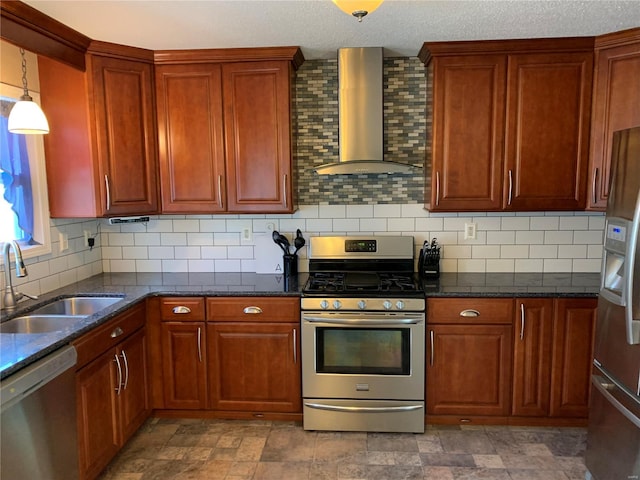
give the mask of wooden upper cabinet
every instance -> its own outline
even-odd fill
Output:
[[[591,103],[592,52],[553,53],[510,55],[507,80],[507,115],[505,164],[504,207],[510,210],[580,210],[585,208],[588,155],[589,124]]]
[[[577,210],[586,208],[586,193],[593,48],[593,38],[569,39],[514,40],[475,42],[447,42],[425,43],[419,55],[425,64],[434,61],[433,167],[429,209],[435,211],[550,210]]]
[[[225,64],[222,68],[222,75],[224,98],[228,210],[235,212],[293,212],[290,95],[291,62],[281,61]]]
[[[609,192],[609,178],[613,131],[640,126],[640,88],[639,84],[640,72],[640,28],[633,29],[597,37],[595,43],[595,63],[593,89],[593,99],[591,128],[588,208],[592,210],[605,210]]]
[[[292,159],[291,102],[293,73],[303,60],[300,50],[294,46],[268,48],[211,50],[163,51],[155,53],[156,71],[156,86],[160,168],[163,213],[212,213],[223,212],[246,213],[290,213],[294,211],[295,198]]]
[[[225,177],[221,72],[220,65],[199,64],[195,65],[164,65],[156,67],[156,92],[158,111],[158,126],[162,211],[166,213],[209,213],[225,211],[226,207],[223,181]]]
[[[87,71],[83,72],[45,57],[39,57],[39,68],[42,103],[49,120],[51,131],[44,139],[50,211],[51,217],[93,217],[157,213],[157,159],[152,57],[144,50],[93,42],[87,55]]]
[[[431,210],[464,210],[470,208],[492,210],[501,209],[505,85],[506,59],[503,55],[436,57],[434,64],[433,176],[434,185],[431,191]]]

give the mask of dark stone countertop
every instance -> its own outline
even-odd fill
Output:
[[[2,312],[2,321],[25,314],[46,303],[59,298],[77,295],[106,295],[123,296],[122,300],[109,307],[74,324],[65,330],[40,334],[0,334],[0,380],[5,378],[61,347],[148,297],[153,296],[300,296],[308,274],[302,273],[295,279],[287,279],[281,275],[246,273],[104,273],[42,295],[39,299],[21,302],[17,311],[10,314]],[[427,296],[449,297],[478,296],[505,297],[528,296],[549,296],[596,297],[599,286],[599,274],[561,274],[443,273],[437,282],[425,281],[425,292]]]

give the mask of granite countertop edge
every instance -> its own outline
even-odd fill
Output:
[[[43,295],[38,299],[21,302],[18,310],[9,314],[2,312],[2,321],[26,314],[43,305],[57,299],[76,295],[91,296],[121,296],[123,300],[74,324],[72,328],[57,332],[42,334],[0,334],[0,379],[4,379],[62,347],[149,297],[171,296],[301,296],[308,274],[303,272],[295,278],[287,280],[281,275],[246,273],[206,273],[200,274],[172,273],[103,273],[61,288]],[[443,273],[438,280],[425,279],[424,284],[425,296],[430,297],[575,297],[596,298],[599,287],[599,274],[590,273],[580,274],[475,274]]]

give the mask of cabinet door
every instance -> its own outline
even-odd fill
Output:
[[[225,194],[222,182],[224,175],[224,152],[221,71],[219,65],[204,64],[200,65],[165,65],[156,67],[156,84],[162,211],[166,213],[210,213],[225,211]]]
[[[225,134],[228,210],[232,212],[293,212],[290,96],[290,63],[286,61],[264,61],[224,64],[222,68]]]
[[[222,323],[208,325],[209,368],[212,402],[213,409],[258,412],[291,412],[296,413],[301,411],[301,376],[298,341],[298,324],[283,324]]]
[[[553,366],[551,378],[551,404],[550,415],[556,417],[576,417],[587,418],[588,412],[593,354],[594,331],[596,318],[597,299],[562,298],[556,300],[556,305],[553,329]]]
[[[162,340],[164,406],[168,409],[205,409],[207,405],[207,393],[205,335],[204,322],[181,323],[177,322],[164,322],[161,324]]]
[[[502,176],[506,59],[505,55],[470,55],[438,58],[434,59],[434,109],[433,132],[433,162],[430,211],[483,210],[501,210]]]
[[[123,370],[123,382],[121,391],[118,398],[120,419],[121,443],[124,444],[138,429],[150,414],[148,406],[148,394],[146,368],[146,337],[145,330],[141,329],[122,343],[118,350]]]
[[[514,330],[514,360],[513,385],[512,414],[516,416],[547,416],[549,411],[549,400],[551,365],[551,333],[553,314],[553,299],[541,298],[516,299],[517,319]]]
[[[635,29],[626,41],[621,34],[616,34],[616,42],[624,44],[608,48],[596,48],[593,99],[590,160],[590,172],[591,176],[589,202],[590,209],[605,210],[609,192],[609,178],[613,132],[640,125],[640,88],[637,81],[640,77],[640,29]]]
[[[103,207],[103,214],[108,216],[132,214],[153,213],[158,212],[156,168],[157,162],[153,80],[152,66],[147,63],[90,55],[97,147],[95,152],[99,160]]]
[[[118,430],[117,403],[116,390],[119,384],[119,378],[116,367],[116,350],[112,349],[78,371],[76,379],[78,422],[79,461],[80,479],[95,479],[100,472],[118,452],[120,445]]]
[[[505,208],[515,210],[580,210],[586,207],[586,191],[593,54],[589,53],[551,53],[537,54],[509,55],[507,81],[507,121],[505,142],[506,146],[503,201]]]
[[[426,381],[427,414],[472,415],[482,415],[505,416],[509,414],[510,400],[512,351],[511,346],[511,326],[503,325],[430,325],[429,330],[430,343],[427,358]]]

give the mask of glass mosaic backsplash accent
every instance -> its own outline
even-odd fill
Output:
[[[386,58],[383,65],[384,111],[384,159],[410,164],[419,167],[415,174],[318,176],[312,169],[317,166],[339,161],[338,82],[337,60],[311,60],[304,63],[297,73],[295,96],[294,132],[296,140],[295,155],[294,159],[298,176],[298,202],[302,205],[322,203],[333,204],[364,204],[423,203],[425,157],[427,153],[427,138],[430,138],[431,113],[426,111],[428,101],[427,94],[432,88],[428,85],[424,66],[418,58]]]

